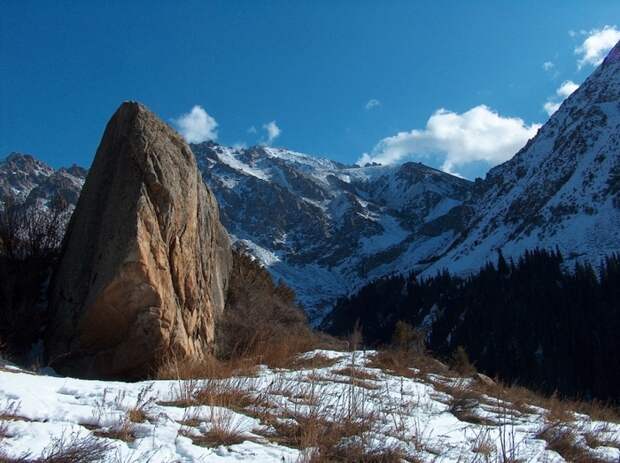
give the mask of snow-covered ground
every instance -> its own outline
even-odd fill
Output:
[[[375,352],[355,352],[313,351],[302,356],[301,362],[295,370],[259,368],[254,376],[216,380],[121,382],[91,381],[33,374],[11,367],[3,368],[0,374],[0,454],[13,459],[29,453],[31,460],[49,452],[54,442],[64,441],[67,445],[78,442],[103,442],[109,446],[104,461],[117,462],[226,462],[230,461],[277,462],[308,461],[308,452],[294,448],[280,433],[308,417],[342,424],[357,423],[361,431],[342,440],[342,445],[361,445],[371,453],[388,449],[403,456],[405,461],[467,462],[474,461],[504,461],[502,454],[528,462],[560,462],[565,460],[549,448],[547,442],[537,437],[546,422],[546,410],[531,406],[524,411],[498,399],[483,395],[477,400],[455,396],[466,380],[413,372],[405,378],[368,365]],[[586,447],[589,435],[597,432],[600,440],[620,440],[620,425],[593,421],[585,415],[576,415],[566,426],[575,439],[575,445],[587,450],[595,461],[619,462],[620,452],[617,448],[600,446],[594,450]],[[205,397],[233,396],[229,408],[209,404]],[[241,438],[238,443],[219,445],[217,440],[231,434]],[[355,379],[346,370],[353,370]]]

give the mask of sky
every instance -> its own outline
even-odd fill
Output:
[[[519,1],[367,1],[363,0],[253,1],[120,1],[92,2],[0,0],[0,159],[13,151],[30,153],[55,167],[76,163],[87,167],[91,162],[108,119],[123,100],[139,100],[180,131],[190,143],[210,139],[228,145],[270,144],[351,164],[369,162],[396,163],[414,160],[469,178],[485,175],[489,168],[510,158],[562,102],[591,72],[620,35],[620,1],[523,0]]]

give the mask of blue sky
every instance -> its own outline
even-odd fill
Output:
[[[77,163],[89,166],[108,118],[123,100],[140,100],[171,124],[198,104],[209,116],[197,110],[187,126],[197,138],[217,136],[217,141],[226,144],[269,143],[349,163],[362,159],[397,163],[411,158],[472,178],[509,156],[548,116],[546,110],[563,99],[562,84],[567,81],[579,84],[593,70],[600,41],[582,45],[592,35],[607,33],[607,43],[620,25],[619,0],[575,1],[344,1],[173,1],[43,2],[3,0],[0,18],[0,158],[12,151],[28,152],[55,166]],[[490,133],[475,134],[481,123]]]

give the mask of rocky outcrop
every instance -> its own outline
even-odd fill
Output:
[[[50,365],[62,372],[86,377],[121,378],[147,377],[167,356],[200,358],[213,349],[215,319],[223,310],[226,287],[232,259],[228,237],[220,223],[217,202],[203,183],[192,152],[180,136],[142,105],[131,101],[121,105],[108,124],[67,231],[61,259],[50,288],[50,305],[51,321],[46,338],[47,352]]]

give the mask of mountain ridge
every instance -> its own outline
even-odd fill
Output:
[[[500,249],[506,258],[515,258],[533,247],[560,248],[570,264],[580,260],[598,262],[606,255],[620,250],[620,238],[615,232],[620,226],[620,160],[617,153],[620,142],[620,44],[616,45],[605,60],[512,159],[491,169],[485,178],[471,182],[412,161],[399,165],[350,166],[326,159],[271,146],[236,148],[209,142],[191,145],[204,179],[217,197],[223,222],[236,245],[256,257],[277,278],[293,288],[313,321],[319,321],[337,298],[351,293],[376,278],[415,271],[429,277],[445,268],[456,274],[469,274],[495,258]],[[30,202],[49,199],[58,190],[76,201],[85,169],[51,169],[33,158],[25,158],[26,173],[14,173],[20,154],[0,163],[0,196],[14,196]]]
[[[536,247],[559,248],[571,262],[581,259],[596,263],[612,252],[620,250],[620,237],[613,231],[620,227],[620,158],[617,154],[620,146],[620,59],[620,43],[618,43],[608,57],[560,107],[540,129],[537,135],[509,160],[491,169],[483,181],[478,183],[470,200],[474,213],[463,234],[455,242],[450,250],[423,273],[428,276],[446,267],[456,273],[469,273],[495,257],[500,249],[506,257],[516,258],[526,250]]]

